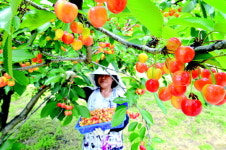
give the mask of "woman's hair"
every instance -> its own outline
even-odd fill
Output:
[[[111,75],[113,77],[113,81],[111,86],[111,88],[115,88],[118,85],[119,80],[118,77],[116,75]],[[98,77],[99,75],[94,75],[94,79],[96,86],[98,86],[99,87],[99,84],[98,84]],[[117,80],[115,81],[115,80]],[[117,82],[116,82],[117,81]]]

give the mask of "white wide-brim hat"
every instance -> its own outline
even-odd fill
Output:
[[[110,65],[107,67],[100,67],[89,75],[90,76],[90,80],[92,84],[96,87],[97,87],[96,83],[94,79],[95,75],[109,75],[115,80],[118,85],[114,88],[119,89],[120,89],[125,91],[125,87],[126,88],[124,84],[121,79],[121,78],[116,71],[112,64],[108,64]],[[111,75],[113,75],[117,76],[118,80],[118,81],[114,79],[115,78]]]

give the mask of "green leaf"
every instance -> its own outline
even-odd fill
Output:
[[[4,33],[7,34],[6,37],[5,42],[4,40],[3,50],[4,48],[3,55],[4,60],[3,58],[4,69],[5,68],[7,73],[13,77],[12,64],[12,38],[11,34]]]
[[[33,30],[37,28],[46,23],[52,19],[55,18],[55,14],[51,12],[43,10],[39,10],[35,9],[33,10],[31,10],[25,14],[22,20],[23,20],[20,27],[23,28],[27,27],[28,28],[31,30]]]
[[[143,109],[141,109],[140,112],[142,116],[146,122],[149,126],[153,124],[154,123],[153,120],[152,115],[147,111]]]
[[[225,10],[226,2],[225,0],[216,0],[218,1],[212,0],[203,0],[203,1],[217,9],[223,12],[224,13],[226,13],[226,8]]]
[[[146,132],[146,128],[144,127],[143,126],[140,130],[139,134],[141,139],[143,139],[145,136]]]
[[[14,49],[12,52],[12,61],[15,62],[20,62],[30,59],[35,57],[30,53],[30,52],[25,49]]]
[[[196,4],[194,1],[190,1],[186,3],[183,7],[182,12],[190,12],[195,8]]]
[[[22,1],[23,0],[11,0],[10,3],[12,10],[11,8],[13,16],[17,13],[17,10],[19,6]]]
[[[215,23],[214,30],[214,31],[226,34],[226,29],[225,31],[226,23],[226,22],[217,22],[219,23]]]
[[[129,137],[130,142],[132,142],[137,138],[139,137],[139,134],[135,132],[134,132],[130,134]]]
[[[86,96],[85,91],[81,88],[77,86],[74,87],[74,88],[76,92],[80,97],[85,98]]]
[[[113,102],[118,104],[122,104],[126,102],[128,102],[127,98],[122,97],[118,97],[114,99]]]
[[[70,99],[74,101],[76,101],[78,98],[78,94],[77,96],[78,92],[77,93],[76,89],[70,89],[69,95],[69,99]]]
[[[115,127],[119,125],[125,120],[126,116],[126,106],[125,105],[121,105],[117,107],[114,114],[112,118],[112,122],[111,123],[112,127]]]
[[[41,114],[41,118],[45,118],[45,117],[49,116],[56,107],[57,102],[55,101],[51,101],[53,102],[49,102],[42,108],[41,112],[40,116]]]
[[[131,145],[131,150],[138,150],[138,147],[140,143],[138,142],[134,143]]]
[[[73,118],[73,115],[69,115],[71,116],[66,116],[63,121],[62,125],[65,126],[69,124],[69,122],[70,124]]]
[[[173,18],[169,20],[167,25],[170,26],[177,25],[181,25],[187,27],[192,27],[199,28],[209,31],[214,31],[214,22],[212,20],[204,18],[194,17],[191,17],[187,18]]]
[[[175,29],[172,28],[168,26],[164,26],[163,28],[162,37],[164,39],[168,39],[172,37],[178,37],[178,35]]]
[[[133,122],[129,124],[128,129],[129,133],[131,131],[134,131],[137,126],[138,122]]]
[[[151,142],[160,143],[164,143],[164,142],[161,138],[157,137],[153,137],[151,140],[153,141]]]
[[[29,80],[28,79],[22,71],[14,70],[13,69],[14,78],[16,81],[18,83],[22,85],[26,85],[25,86],[29,84]]]
[[[160,106],[160,108],[163,112],[165,115],[167,112],[167,110],[163,103],[158,97],[156,93],[154,93],[154,95],[156,102],[158,106],[159,108]]]
[[[26,90],[26,86],[24,85],[22,85],[16,82],[16,85],[15,83],[14,88],[15,92],[21,96],[24,92]]]
[[[150,31],[153,36],[160,37],[162,32],[163,22],[163,17],[158,7],[154,5],[154,3],[149,0],[142,0],[138,2],[136,1],[138,0],[128,0],[127,5],[127,7],[133,16],[140,22]]]
[[[9,8],[5,8],[1,10],[0,11],[0,21],[1,19],[0,24],[0,28],[3,29],[8,33],[10,32],[10,19],[12,15],[11,7],[7,7]]]
[[[87,107],[85,106],[79,105],[75,105],[75,109],[78,111],[81,116],[82,117],[89,118],[90,117],[90,113]]]
[[[53,84],[60,81],[61,77],[62,76],[56,75],[54,76],[52,76],[48,78],[45,82],[45,85],[47,85],[51,83],[52,84]]]

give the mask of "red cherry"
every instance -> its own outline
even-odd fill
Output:
[[[145,146],[144,145],[140,145],[139,148],[139,150],[146,150]]]
[[[159,81],[155,79],[150,79],[146,81],[145,86],[146,84],[146,89],[150,92],[156,92],[158,90],[159,86]]]
[[[196,69],[191,71],[192,77],[194,79],[198,78],[201,72],[201,69],[199,68]]]
[[[201,91],[206,101],[211,104],[216,104],[220,102],[224,99],[226,91],[225,90],[223,86],[211,84],[208,84],[204,86]]]
[[[194,87],[199,91],[201,91],[203,87],[207,84],[211,84],[212,83],[210,79],[208,78],[200,78],[202,79],[195,80],[194,83]]]
[[[167,60],[166,65],[167,67],[171,73],[173,73],[177,71],[183,70],[184,68],[184,64],[174,59],[172,59],[168,61]]]
[[[225,95],[222,101],[221,101],[214,105],[218,105],[219,106],[224,104],[225,102],[226,104],[226,93]]]
[[[201,76],[204,78],[209,78],[210,74],[211,74],[209,70],[207,69],[202,69],[201,72]]]
[[[175,56],[176,60],[182,63],[187,63],[193,60],[193,59],[195,55],[195,53],[194,49],[188,46],[180,46],[175,52]]]
[[[96,7],[92,7],[88,12],[88,18],[90,22],[94,27],[98,28],[103,26],[107,21],[107,11],[105,7],[99,6],[94,6]]]
[[[111,11],[113,13],[117,14],[121,12],[125,9],[127,2],[127,0],[107,0],[107,6],[110,12]]]
[[[168,86],[170,90],[170,93],[174,96],[182,96],[186,91],[187,87],[185,86],[180,86],[174,84],[174,83],[170,83],[172,84],[168,84],[170,85]]]
[[[226,86],[226,73],[224,72],[217,72],[219,73],[214,73],[215,80],[217,85]],[[209,76],[209,78],[212,82],[212,76]]]
[[[137,62],[136,65],[136,71],[140,73],[143,73],[147,71],[148,69],[148,68],[147,64],[139,62]]]
[[[73,34],[69,33],[65,31],[62,37],[62,41],[66,44],[71,44],[74,40],[74,38]]]
[[[195,100],[186,98],[184,98],[181,103],[181,109],[184,114],[188,116],[196,116],[200,114],[202,110],[202,104],[199,100]]]
[[[191,81],[189,72],[183,71],[178,71],[174,73],[173,72],[172,79],[173,83],[176,85],[182,86],[186,86],[190,84]]]
[[[158,91],[158,96],[160,100],[165,101],[170,100],[172,96],[172,95],[169,88],[167,87],[161,87]]]
[[[66,23],[70,23],[76,18],[78,13],[78,9],[77,5],[74,4],[70,2],[68,2],[65,0],[58,0],[54,5],[54,11],[55,13],[58,18],[59,19],[63,22]]]
[[[180,46],[181,46],[181,42],[180,39],[176,38],[177,37],[173,37],[169,39],[168,40],[166,46],[167,49],[171,51],[168,52],[173,53],[174,53],[176,49]]]

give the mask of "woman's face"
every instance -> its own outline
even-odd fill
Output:
[[[111,76],[109,75],[98,75],[98,76],[97,80],[100,87],[101,88],[107,88],[111,87],[113,80]]]

